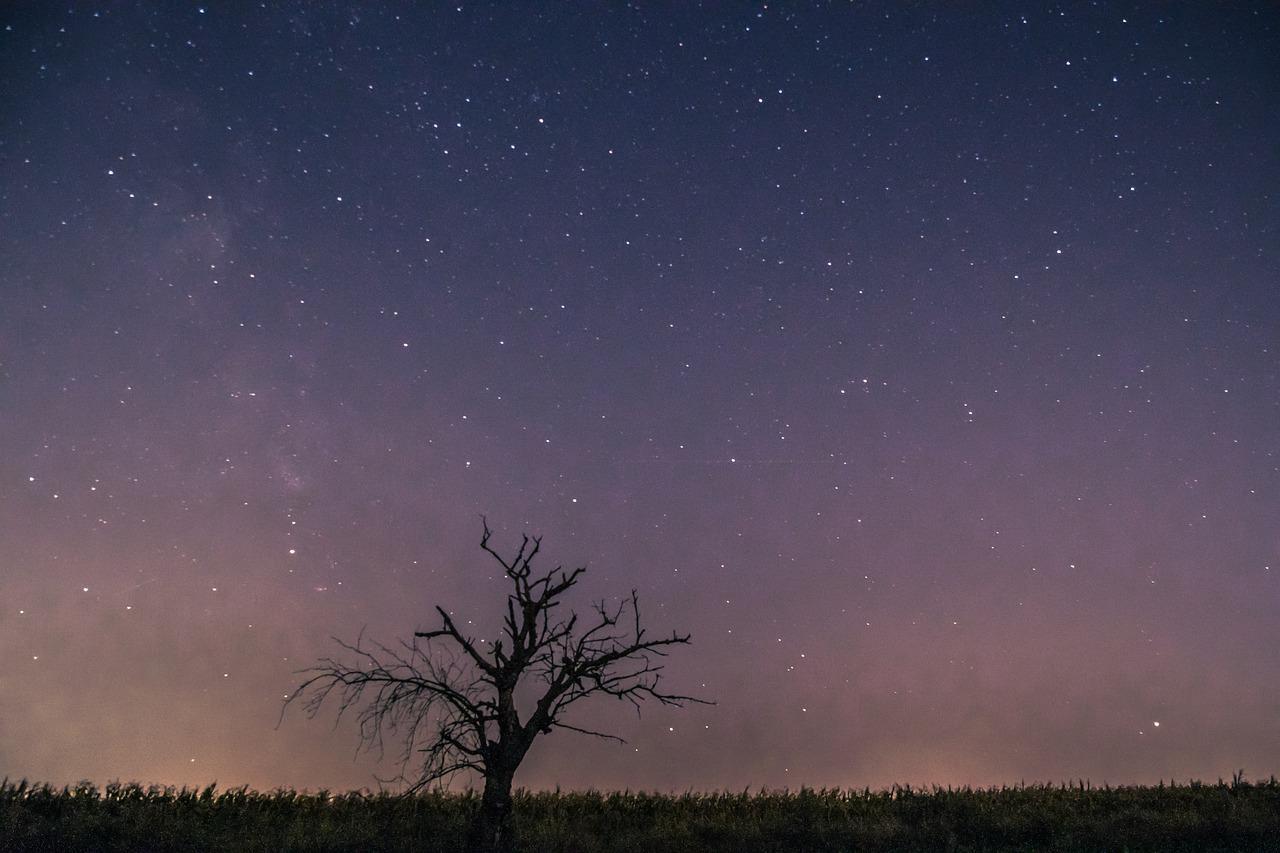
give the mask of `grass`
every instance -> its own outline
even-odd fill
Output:
[[[623,853],[869,851],[1280,851],[1280,782],[1248,783],[1238,776],[1229,783],[1098,788],[1085,783],[980,789],[801,790],[797,792],[687,794],[519,792],[515,800],[524,853]],[[173,851],[421,851],[443,853],[458,851],[476,798],[473,794],[430,793],[408,797],[379,794],[277,791],[175,789],[113,783],[101,789],[87,783],[62,788],[0,781],[0,850],[15,853],[54,851],[128,851],[134,853]]]

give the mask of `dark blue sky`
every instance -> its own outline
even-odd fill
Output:
[[[491,633],[505,592],[477,546],[483,512],[504,542],[541,532],[548,564],[588,565],[581,602],[638,589],[654,630],[690,630],[695,645],[670,659],[671,684],[714,696],[718,706],[628,718],[606,703],[580,715],[628,737],[624,747],[558,734],[534,747],[519,783],[645,788],[995,783],[1080,777],[1116,782],[1274,772],[1280,762],[1280,616],[1280,206],[1280,15],[1272,4],[991,4],[979,15],[947,6],[208,4],[8,5],[0,12],[0,721],[0,776],[353,788],[371,783],[349,730],[275,717],[300,668],[362,628],[387,641],[427,626],[436,603]]]

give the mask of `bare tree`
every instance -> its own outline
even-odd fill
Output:
[[[597,602],[588,621],[571,611],[560,618],[553,612],[586,569],[559,567],[535,576],[531,565],[541,548],[541,537],[525,536],[514,556],[507,560],[490,546],[491,531],[485,519],[480,546],[500,564],[511,585],[500,637],[489,644],[465,635],[445,608],[435,607],[443,625],[437,630],[417,632],[394,648],[364,641],[363,632],[354,644],[335,640],[355,659],[353,664],[326,657],[304,672],[306,679],[287,699],[281,713],[297,700],[311,718],[333,697],[340,717],[351,712],[359,724],[360,748],[382,752],[385,738],[401,741],[399,776],[409,792],[448,781],[457,772],[473,771],[484,776],[483,794],[469,833],[467,849],[476,853],[498,853],[514,849],[515,835],[511,793],[514,775],[537,736],[558,728],[621,742],[618,736],[569,724],[563,719],[571,705],[598,694],[630,702],[638,712],[646,699],[677,707],[689,702],[709,704],[706,700],[662,691],[658,685],[668,647],[690,643],[688,634],[651,639],[642,627],[636,590],[616,605]],[[517,688],[535,686],[538,700],[523,716],[517,705]]]

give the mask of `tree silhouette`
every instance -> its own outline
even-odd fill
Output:
[[[666,648],[690,643],[688,634],[650,639],[642,626],[636,590],[614,606],[596,602],[592,618],[580,621],[575,611],[555,620],[553,612],[585,571],[585,566],[567,571],[561,566],[536,576],[531,565],[541,549],[541,537],[524,536],[514,556],[507,560],[490,545],[492,532],[484,518],[480,547],[500,563],[511,585],[500,637],[490,644],[464,635],[445,608],[435,607],[443,625],[437,630],[418,632],[395,648],[365,641],[363,631],[354,644],[334,640],[356,659],[352,665],[327,657],[302,673],[308,676],[286,700],[281,716],[292,702],[300,702],[309,717],[315,717],[330,697],[335,698],[339,718],[351,712],[359,724],[359,748],[383,752],[385,738],[401,741],[399,781],[407,783],[409,793],[446,780],[461,771],[474,771],[484,777],[483,793],[468,836],[467,849],[473,853],[498,853],[515,849],[515,830],[511,793],[514,774],[536,738],[557,728],[622,742],[618,736],[572,725],[562,719],[571,706],[598,693],[630,702],[638,712],[646,699],[678,707],[688,702],[711,704],[705,700],[658,689]],[[524,717],[517,705],[516,689],[536,685],[537,701]]]

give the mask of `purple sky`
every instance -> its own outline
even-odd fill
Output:
[[[638,590],[649,626],[694,634],[669,660],[670,687],[716,698],[717,706],[631,715],[607,701],[569,720],[623,734],[625,747],[558,732],[533,747],[518,784],[672,789],[1184,779],[1280,772],[1280,176],[1280,12],[1274,4],[992,5],[980,16],[940,5],[367,5],[27,4],[0,8],[0,777],[356,788],[393,768],[353,758],[353,731],[277,713],[299,670],[361,630],[387,642],[431,626],[436,603],[491,636],[506,590],[478,545],[482,512],[507,548],[525,531],[544,535],[545,567],[587,565],[579,602]]]

